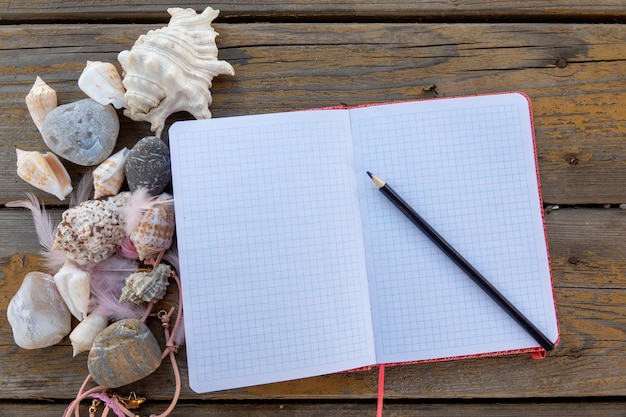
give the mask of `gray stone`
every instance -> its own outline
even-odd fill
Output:
[[[139,320],[131,318],[115,322],[100,332],[94,341],[88,357],[88,369],[94,381],[100,385],[110,388],[116,388],[140,380],[155,371],[161,364],[161,351],[156,339],[147,326]]]
[[[169,148],[162,140],[155,136],[148,136],[138,141],[128,154],[125,165],[125,169],[126,179],[130,190],[134,191],[140,188],[146,188],[151,195],[157,195],[163,192],[163,191],[171,179],[171,169]]]
[[[91,99],[85,99],[57,107],[47,115],[41,127],[42,136],[47,146],[55,153],[65,159],[79,165],[86,166],[96,165],[104,161],[112,152],[116,144],[119,131],[119,119],[115,110],[110,105],[104,106]]]

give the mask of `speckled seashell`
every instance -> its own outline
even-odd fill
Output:
[[[105,196],[109,196],[116,195],[120,190],[125,178],[125,169],[124,165],[130,149],[124,148],[119,151],[100,164],[93,172],[94,198],[99,198]]]
[[[101,331],[107,327],[109,319],[106,315],[101,314],[97,312],[94,312],[90,314],[76,326],[69,336],[73,349],[73,356],[75,356],[82,352],[90,350],[96,337]]]
[[[125,285],[122,289],[122,293],[120,297],[120,302],[126,303],[131,302],[136,304],[140,304],[144,302],[156,302],[163,298],[169,283],[168,279],[172,274],[172,270],[170,266],[166,264],[160,264],[157,268],[149,272],[137,272],[132,274],[126,278]]]
[[[208,7],[200,15],[192,9],[173,8],[167,9],[172,18],[166,27],[151,31],[139,37],[130,51],[126,50],[119,53],[118,58],[124,73],[123,84],[126,89],[125,97],[126,105],[125,115],[136,121],[146,121],[151,123],[151,130],[160,137],[166,118],[177,111],[187,111],[198,119],[210,118],[211,114],[208,108],[212,101],[209,89],[212,85],[212,78],[220,74],[234,75],[234,70],[228,62],[216,59],[218,51],[215,41],[217,34],[210,24],[220,12]]]
[[[162,193],[156,200],[157,204],[144,213],[140,221],[130,235],[130,239],[134,246],[138,254],[140,260],[156,255],[165,250],[169,249],[172,244],[175,227],[175,214],[172,196],[166,193]]]
[[[67,260],[60,270],[54,276],[54,280],[58,290],[73,316],[82,321],[87,315],[89,307],[91,277],[89,271],[78,267],[73,261]]]
[[[38,76],[28,95],[24,98],[31,117],[39,131],[44,120],[50,111],[57,107],[58,104],[56,91],[50,87]]]
[[[161,365],[161,352],[157,340],[146,325],[138,319],[125,319],[113,323],[98,334],[89,353],[88,360],[88,368],[93,380],[98,384],[110,388],[116,388],[140,380],[152,373]]]
[[[125,90],[120,76],[117,70],[113,64],[99,61],[87,61],[86,65],[78,80],[78,85],[80,89],[92,99],[102,105],[112,104],[115,108],[120,109],[124,106],[125,102],[124,97]]]
[[[82,265],[93,264],[108,258],[116,252],[125,234],[124,225],[121,214],[121,208],[116,204],[108,200],[89,200],[67,210],[63,213],[62,220],[57,229],[52,249],[63,251],[67,257]]]
[[[67,171],[57,156],[49,152],[43,154],[37,151],[24,151],[16,148],[17,158],[17,175],[25,181],[39,189],[55,196],[60,200],[64,200],[67,195],[72,191],[71,179]]]

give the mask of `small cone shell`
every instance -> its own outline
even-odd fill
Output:
[[[57,107],[58,104],[56,91],[50,87],[38,76],[33,86],[25,99],[26,104],[32,119],[39,130],[40,130],[44,120],[50,111]]]
[[[109,196],[116,195],[119,191],[125,179],[125,162],[130,150],[127,148],[123,148],[100,164],[93,172],[94,196],[95,199],[105,196]]]
[[[101,331],[107,327],[109,319],[106,315],[101,314],[97,312],[93,312],[86,317],[83,321],[78,324],[70,334],[69,337],[73,347],[73,356],[75,356],[82,352],[90,350],[96,337]]]
[[[56,155],[50,152],[43,154],[37,151],[24,151],[16,148],[17,158],[17,173],[20,178],[39,189],[54,195],[60,200],[64,200],[67,195],[72,191],[71,179],[67,171]]]

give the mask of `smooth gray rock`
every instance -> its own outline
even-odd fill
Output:
[[[90,166],[99,164],[111,155],[116,143],[119,131],[119,119],[113,107],[109,105],[104,106],[91,99],[85,99],[60,106],[51,111],[46,117],[41,127],[42,137],[47,146],[55,153],[65,159],[82,166]]]

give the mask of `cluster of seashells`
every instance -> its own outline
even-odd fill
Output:
[[[184,111],[199,119],[212,117],[209,108],[212,101],[210,89],[214,77],[218,75],[234,75],[234,69],[228,62],[217,59],[216,32],[210,25],[220,12],[209,7],[199,14],[192,9],[168,8],[171,19],[167,26],[140,36],[130,50],[121,51],[117,57],[123,73],[123,79],[112,62],[88,61],[78,80],[78,87],[90,98],[79,102],[57,106],[57,93],[38,76],[25,100],[30,114],[46,143],[54,153],[43,154],[37,151],[17,150],[17,174],[26,182],[63,200],[73,190],[68,173],[55,154],[79,165],[90,166],[101,164],[96,170],[95,187],[98,196],[115,194],[121,185],[120,172],[125,153],[121,151],[110,160],[105,160],[113,151],[119,128],[116,109],[124,109],[123,114],[135,121],[149,122],[151,131],[160,138],[168,116],[177,112]],[[78,126],[83,111],[88,111],[90,120],[101,122],[100,130],[93,131],[94,125]]]
[[[175,250],[171,248],[175,229],[173,196],[164,191],[170,180],[169,149],[159,138],[168,115],[185,110],[197,118],[210,118],[212,77],[221,74],[235,75],[231,64],[217,59],[216,33],[210,25],[220,12],[208,7],[201,13],[181,8],[167,9],[172,18],[167,26],[140,36],[130,50],[120,52],[118,56],[123,72],[123,79],[113,64],[89,60],[78,80],[78,86],[90,98],[58,107],[56,92],[38,77],[25,100],[30,114],[51,152],[17,150],[17,175],[28,183],[63,200],[73,191],[77,195],[57,225],[53,225],[37,198],[30,194],[27,199],[9,203],[8,207],[23,207],[31,210],[50,273],[30,272],[9,304],[7,313],[16,344],[27,350],[54,345],[69,335],[75,356],[89,350],[88,365],[93,378],[99,384],[113,388],[139,380],[159,367],[161,356],[159,346],[147,327],[139,319],[150,305],[163,298],[174,271],[170,265],[160,262],[164,255],[175,266]],[[131,149],[124,148],[113,153],[119,127],[116,108],[133,120],[149,122],[155,135],[143,138]],[[75,189],[61,159],[81,165],[96,167]],[[71,329],[72,315],[79,324]],[[155,267],[140,269],[141,262]],[[83,119],[96,120],[84,126]],[[130,191],[121,191],[126,182]],[[88,112],[89,118],[81,117],[82,112]]]

